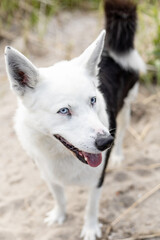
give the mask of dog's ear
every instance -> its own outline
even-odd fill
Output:
[[[11,87],[19,96],[23,96],[26,92],[34,89],[36,84],[38,81],[38,71],[37,69],[26,57],[16,50],[14,48],[7,46],[5,49],[5,54],[6,66],[8,77],[10,81]]]
[[[104,45],[104,41],[106,33],[106,32],[107,31],[103,30],[94,42],[80,55],[79,59],[80,61],[91,75],[97,75],[98,64],[99,64]]]

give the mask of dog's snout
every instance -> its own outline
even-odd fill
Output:
[[[107,136],[105,135],[99,135],[96,140],[95,143],[96,146],[98,150],[103,151],[110,147],[114,140],[114,139],[111,135]]]

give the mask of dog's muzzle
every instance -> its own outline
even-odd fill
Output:
[[[80,150],[67,141],[66,139],[61,136],[57,134],[53,136],[58,140],[69,150],[73,153],[76,158],[77,158],[82,162],[91,166],[92,167],[96,167],[100,165],[102,161],[102,155],[101,153],[97,154],[96,154],[85,152],[81,150]]]

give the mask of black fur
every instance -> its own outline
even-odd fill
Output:
[[[109,56],[102,56],[102,59],[100,65],[99,77],[100,79],[100,85],[99,87],[104,97],[107,104],[107,112],[112,113],[114,118],[116,118],[118,113],[121,109],[123,105],[125,97],[126,97],[129,91],[134,85],[138,80],[139,76],[138,72],[136,72],[133,70],[126,70],[124,69],[118,64]]]
[[[111,135],[115,137],[116,131],[116,118],[124,103],[124,100],[127,96],[129,91],[135,84],[139,78],[139,73],[133,70],[126,70],[112,59],[109,54],[110,49],[111,50],[118,54],[120,53],[123,54],[130,50],[134,47],[134,36],[136,28],[136,5],[129,0],[105,0],[105,12],[107,19],[107,23],[106,27],[107,31],[105,46],[102,55],[101,61],[99,65],[99,76],[100,83],[99,88],[103,95],[106,103],[107,108],[106,110],[109,116],[109,125]],[[105,174],[105,170],[107,166],[108,161],[112,148],[107,153],[103,171],[99,180],[97,187],[101,187],[103,183]]]
[[[137,20],[136,5],[130,0],[104,0],[105,19],[106,23],[106,47],[118,53],[124,53],[134,48],[134,37],[137,25]]]
[[[111,148],[107,151],[106,156],[105,162],[102,172],[100,179],[99,177],[99,181],[97,187],[98,188],[99,188],[103,185],[105,174],[106,169],[110,155],[112,149]]]

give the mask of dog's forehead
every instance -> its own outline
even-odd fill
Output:
[[[47,88],[49,92],[53,92],[69,94],[73,95],[82,92],[90,95],[94,92],[96,88],[94,84],[94,82],[91,76],[80,66],[73,65],[69,62],[65,61],[67,62],[62,62],[55,65],[49,68],[41,69],[40,72],[43,82],[46,86],[46,90]]]

